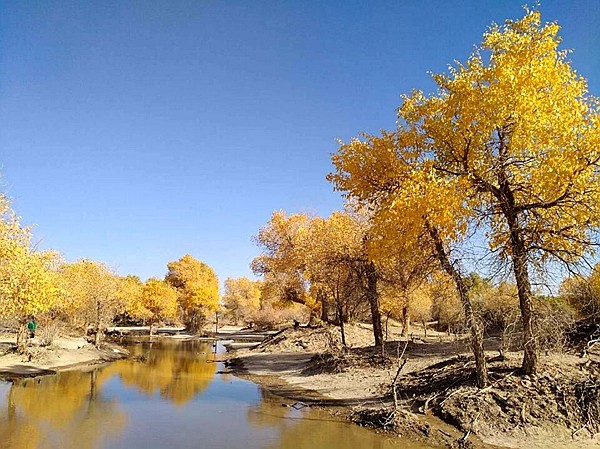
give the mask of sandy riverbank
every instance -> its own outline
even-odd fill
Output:
[[[4,333],[0,335],[0,378],[7,379],[18,377],[31,377],[54,373],[61,370],[72,369],[108,362],[127,357],[128,354],[126,350],[116,345],[108,343],[104,345],[102,349],[98,349],[81,337],[56,337],[50,346],[40,346],[39,338],[35,338],[30,341],[29,354],[19,354],[14,350],[15,334]]]
[[[497,351],[488,351],[492,386],[480,391],[473,387],[471,374],[472,366],[465,343],[441,334],[413,335],[406,349],[407,361],[402,370],[397,389],[401,406],[392,418],[387,412],[392,406],[391,384],[397,369],[396,351],[404,346],[395,328],[386,347],[387,357],[374,350],[369,328],[362,326],[347,326],[348,340],[352,348],[346,355],[330,350],[335,345],[336,330],[302,329],[285,331],[254,349],[236,351],[232,356],[230,368],[236,374],[259,383],[278,394],[297,400],[335,408],[335,412],[366,425],[371,424],[412,438],[447,447],[497,447],[559,449],[583,449],[600,447],[600,438],[594,425],[586,425],[577,389],[598,378],[598,363],[583,360],[573,354],[549,354],[543,357],[539,375],[532,377],[521,376],[518,372],[520,353],[510,353],[499,359]]]

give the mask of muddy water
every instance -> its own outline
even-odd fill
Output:
[[[103,448],[146,449],[158,448],[281,449],[312,449],[387,448],[423,449],[423,446],[392,438],[337,420],[328,413],[307,408],[282,407],[286,401],[269,394],[256,384],[224,374],[217,374],[221,364],[215,362],[211,343],[163,341],[132,345],[130,350],[135,359],[119,361],[95,370],[63,372],[53,376],[18,380],[13,383],[0,383],[0,449],[54,448],[67,449]]]

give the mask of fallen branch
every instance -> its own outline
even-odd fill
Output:
[[[397,410],[399,405],[398,404],[397,390],[396,389],[398,379],[401,372],[407,361],[404,357],[404,355],[408,345],[408,339],[407,339],[401,354],[399,349],[401,347],[398,343],[397,352],[398,356],[397,361],[398,359],[398,367],[394,378],[392,382],[392,389],[394,404],[394,410]],[[402,364],[401,362],[402,359]]]

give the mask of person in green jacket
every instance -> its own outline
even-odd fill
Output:
[[[35,318],[32,318],[29,322],[27,326],[28,328],[30,338],[34,338],[35,336],[35,332],[37,328],[37,324]]]

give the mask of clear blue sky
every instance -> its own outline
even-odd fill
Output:
[[[343,204],[325,179],[338,138],[346,140],[360,131],[376,132],[381,128],[393,128],[400,95],[414,88],[433,89],[427,71],[442,72],[454,59],[465,60],[489,23],[522,16],[521,1],[248,1],[22,1],[0,0],[0,169],[3,191],[13,198],[13,204],[25,223],[36,225],[35,234],[42,247],[58,249],[70,260],[84,257],[105,262],[124,274],[136,274],[143,278],[164,275],[167,262],[189,253],[213,266],[220,277],[250,275],[248,263],[259,251],[250,239],[277,209],[326,215]],[[544,0],[541,7],[544,20],[560,22],[565,46],[576,50],[571,56],[574,67],[589,79],[591,92],[600,93],[600,1]]]

